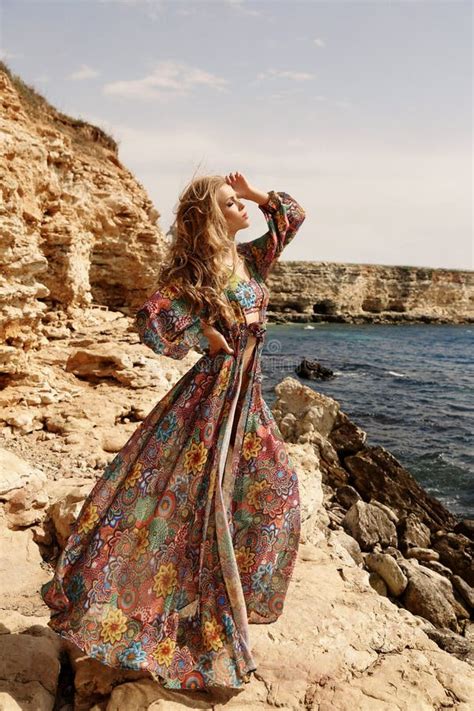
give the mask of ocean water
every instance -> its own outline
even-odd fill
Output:
[[[452,513],[474,519],[474,325],[392,325],[312,324],[314,329],[306,329],[304,324],[268,324],[265,344],[262,354],[263,394],[270,407],[275,399],[274,386],[288,374],[312,388],[337,399],[345,413],[366,432],[368,445],[383,445],[412,473],[425,490],[440,500]],[[294,370],[303,358],[317,361],[335,372],[335,378],[324,381],[310,381],[299,377]]]

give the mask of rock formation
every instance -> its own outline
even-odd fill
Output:
[[[275,266],[270,277],[271,300],[269,305],[270,315],[277,320],[283,320],[304,322],[330,321],[364,323],[422,322],[443,323],[474,323],[474,272],[468,271],[419,267],[301,261],[280,261]]]
[[[118,159],[115,141],[98,128],[60,113],[15,76],[0,61],[0,187],[2,198],[0,225],[0,379],[5,382],[27,370],[27,352],[73,328],[74,310],[94,303],[116,308],[139,304],[153,288],[157,265],[161,262],[166,246],[165,237],[157,225],[158,213],[143,188]]]

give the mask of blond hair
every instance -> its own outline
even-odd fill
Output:
[[[227,223],[217,200],[217,190],[227,183],[222,175],[206,175],[193,178],[180,194],[175,220],[171,229],[172,241],[168,249],[168,253],[161,266],[159,277],[160,286],[171,285],[178,287],[180,296],[184,299],[191,313],[198,314],[206,321],[212,325],[220,321],[229,327],[235,320],[235,312],[224,291],[229,279],[229,272],[224,263],[224,256],[232,250],[233,239],[229,237]]]

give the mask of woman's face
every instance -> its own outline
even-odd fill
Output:
[[[234,189],[230,185],[226,184],[219,187],[217,194],[217,199],[222,212],[227,222],[229,234],[234,235],[239,230],[248,227],[250,223],[246,208],[242,201],[238,197]]]

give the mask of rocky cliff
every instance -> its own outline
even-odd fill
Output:
[[[138,304],[153,287],[157,264],[161,262],[166,241],[157,223],[159,215],[143,188],[119,160],[115,141],[98,128],[60,113],[0,62],[0,188],[2,199],[0,218],[0,367],[2,383],[28,370],[26,354],[30,349],[39,347],[65,330],[72,330],[74,311],[92,303],[115,307]]]
[[[270,277],[271,300],[268,307],[274,320],[314,321],[369,322],[385,323],[417,321],[439,323],[463,323],[474,322],[474,272],[468,271],[421,267],[334,263],[330,262],[280,261],[275,267]]]

